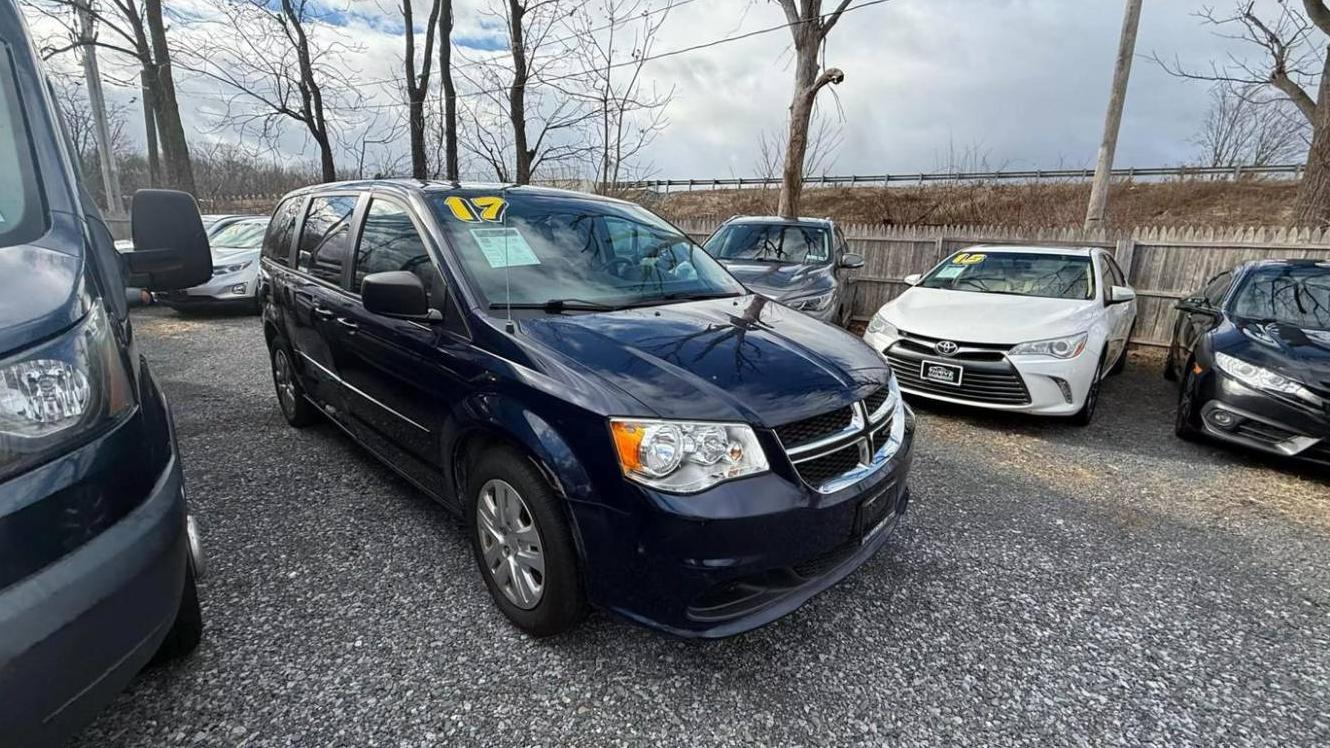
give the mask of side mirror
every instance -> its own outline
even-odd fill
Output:
[[[1109,291],[1108,304],[1115,304],[1126,303],[1134,300],[1136,295],[1133,289],[1122,286],[1112,286]]]
[[[390,317],[418,320],[436,320],[441,318],[439,312],[430,308],[426,292],[420,278],[410,271],[389,271],[370,274],[363,279],[361,290],[362,302],[366,310],[372,313]]]
[[[849,269],[855,269],[862,268],[865,264],[865,258],[861,255],[856,253],[846,252],[841,255],[840,262],[841,267]]]
[[[915,286],[922,280],[922,274],[916,273],[908,275],[903,278],[904,283],[909,286]]]
[[[170,190],[141,189],[132,198],[131,231],[134,251],[121,253],[130,275],[129,283],[155,291],[177,290],[199,285],[212,277],[212,259],[208,237],[204,229],[197,204],[189,193]]]
[[[1184,313],[1195,313],[1213,315],[1217,313],[1215,309],[1205,297],[1197,296],[1182,299],[1176,303],[1175,308]]]

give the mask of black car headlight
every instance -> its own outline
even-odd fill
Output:
[[[1297,381],[1229,354],[1221,352],[1214,352],[1214,359],[1216,367],[1243,384],[1249,387],[1275,393],[1297,397],[1319,407],[1324,404],[1321,398]]]
[[[135,406],[135,395],[123,363],[104,309],[98,304],[78,325],[55,339],[0,362],[0,479],[46,461],[71,445],[101,433],[130,414]]]

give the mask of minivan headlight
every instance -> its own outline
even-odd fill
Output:
[[[1081,333],[1073,335],[1057,338],[1021,343],[1015,346],[1009,351],[1008,355],[1036,355],[1064,359],[1074,358],[1084,351],[1088,338],[1088,333]]]
[[[796,310],[804,312],[816,312],[826,310],[831,304],[835,292],[834,289],[822,293],[804,296],[788,299],[783,302],[788,306]]]
[[[610,424],[618,459],[626,477],[647,486],[674,493],[695,493],[724,481],[768,471],[769,465],[752,429],[743,424],[615,418]]]
[[[1215,365],[1222,371],[1247,386],[1258,389],[1296,396],[1314,404],[1320,404],[1321,398],[1296,381],[1267,369],[1222,352],[1214,352]]]
[[[58,449],[100,431],[131,412],[135,402],[133,390],[118,350],[104,309],[97,304],[81,323],[57,338],[0,363],[0,479],[46,460]]]

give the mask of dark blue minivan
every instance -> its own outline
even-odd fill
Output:
[[[543,188],[378,180],[313,187],[290,194],[277,206],[263,247],[264,325],[278,402],[289,423],[303,427],[325,416],[419,487],[463,516],[479,570],[498,607],[515,625],[534,635],[556,634],[574,625],[590,602],[655,628],[686,636],[724,637],[773,621],[853,571],[883,546],[905,508],[914,421],[883,358],[850,334],[752,293],[683,233],[646,210],[623,201]]]
[[[159,290],[189,286],[209,277],[211,260],[196,205],[187,194],[158,191],[135,196],[134,252],[124,275],[108,229],[80,182],[46,82],[13,0],[0,0],[0,745],[54,744],[66,738],[113,698],[148,661],[189,653],[200,640],[202,621],[194,580],[200,569],[197,540],[189,520],[170,413],[144,359],[136,351],[124,292],[127,282]]]

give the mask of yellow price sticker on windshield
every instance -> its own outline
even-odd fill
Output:
[[[959,265],[972,265],[980,263],[986,259],[986,255],[981,253],[960,253],[953,258],[952,263]]]
[[[480,222],[501,222],[506,208],[506,201],[500,196],[480,196],[469,199],[458,196],[449,196],[444,201],[455,219],[469,223]]]

